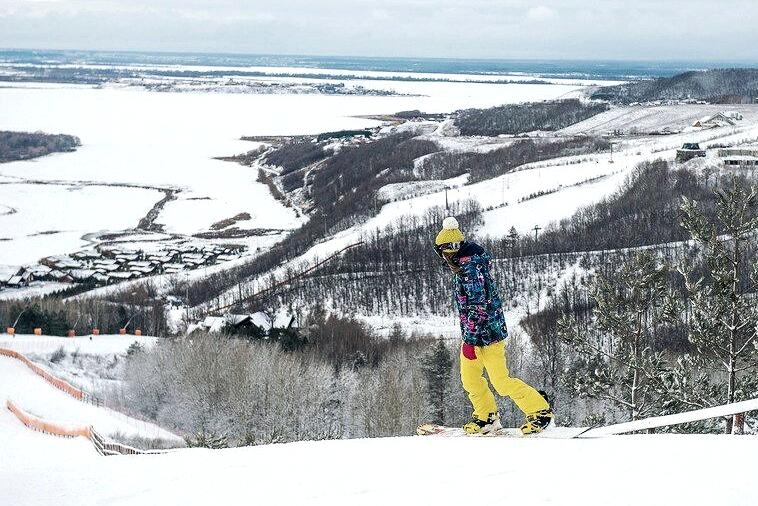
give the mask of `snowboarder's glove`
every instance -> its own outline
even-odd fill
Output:
[[[476,351],[474,346],[470,344],[464,342],[462,345],[462,353],[465,358],[469,360],[475,360],[476,358]]]

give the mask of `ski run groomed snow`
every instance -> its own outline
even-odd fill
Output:
[[[610,506],[699,505],[753,506],[758,500],[754,457],[758,448],[758,437],[650,435],[610,437],[584,440],[413,437],[307,442],[220,450],[186,449],[158,455],[100,457],[82,440],[62,440],[35,433],[24,434],[23,444],[12,445],[0,463],[0,504],[78,506],[254,504],[271,505],[422,505],[501,504]]]

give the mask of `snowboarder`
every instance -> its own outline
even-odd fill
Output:
[[[502,427],[495,398],[483,373],[485,369],[493,386],[499,395],[510,397],[527,418],[521,428],[522,433],[527,434],[541,432],[554,420],[554,415],[544,392],[538,391],[521,380],[510,376],[505,358],[505,342],[507,330],[500,299],[489,266],[491,257],[480,245],[466,241],[455,217],[448,217],[443,222],[443,228],[435,238],[435,251],[443,259],[454,274],[454,298],[459,312],[462,337],[460,364],[462,384],[473,406],[472,420],[463,427],[468,434],[493,432]]]

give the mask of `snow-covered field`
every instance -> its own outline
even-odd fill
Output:
[[[0,255],[0,263],[18,265],[46,256],[69,253],[87,245],[88,241],[82,237],[87,234],[107,230],[118,230],[136,227],[139,221],[164,194],[158,191],[138,188],[104,186],[21,184],[0,184],[0,196],[4,205],[13,208],[16,212],[0,217],[0,240],[3,240]],[[70,154],[57,154],[48,158],[53,165]],[[33,167],[35,162],[28,162],[28,166]]]
[[[205,505],[209,504],[364,505],[411,504],[417,505],[504,504],[612,506],[668,505],[707,506],[719,505],[751,506],[758,502],[758,483],[754,478],[754,456],[758,448],[758,437],[649,435],[611,437],[583,440],[417,437],[308,442],[220,450],[184,449],[160,455],[98,457],[93,450],[88,454],[83,442],[54,440],[47,445],[41,444],[42,435],[34,434],[11,446],[10,458],[0,460],[0,473],[3,477],[0,498],[2,504],[108,505],[113,506],[157,504]],[[29,447],[20,463],[15,459]]]
[[[47,255],[76,251],[88,243],[81,238],[86,232],[117,231],[136,226],[139,220],[162,195],[155,190],[171,188],[181,190],[177,199],[166,204],[156,221],[169,233],[190,234],[205,231],[214,223],[246,211],[253,217],[241,228],[289,230],[301,225],[302,218],[273,198],[264,184],[257,182],[257,170],[213,159],[254,149],[257,144],[238,140],[240,136],[306,134],[379,125],[377,121],[357,117],[414,109],[430,112],[445,112],[467,107],[484,107],[504,103],[555,98],[577,89],[580,82],[572,81],[556,85],[470,83],[461,75],[460,82],[349,81],[370,88],[391,88],[418,96],[247,95],[215,93],[156,93],[137,88],[107,86],[101,89],[86,86],[27,83],[7,84],[0,91],[0,129],[72,134],[81,138],[82,145],[76,152],[52,155],[31,161],[6,163],[0,166],[0,182],[15,183],[0,186],[0,238],[8,238],[0,249],[0,264],[17,265],[32,263]],[[240,240],[253,249],[270,244],[271,237]],[[147,188],[96,186],[90,184],[121,184],[142,186]],[[58,231],[51,236],[35,236],[34,233]],[[65,185],[41,185],[37,182],[57,182]]]

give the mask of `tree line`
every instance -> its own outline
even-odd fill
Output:
[[[513,135],[540,130],[545,131],[556,131],[606,111],[610,107],[604,102],[587,102],[576,99],[569,99],[521,104],[511,104],[484,109],[469,109],[458,111],[455,116],[454,122],[462,135],[481,135],[486,136]]]
[[[557,140],[533,139],[520,139],[504,147],[482,153],[472,152],[440,151],[424,159],[417,169],[420,179],[448,179],[468,173],[470,177],[467,183],[471,184],[500,176],[513,169],[522,165],[560,157],[592,154],[606,152],[610,149],[610,144],[606,139],[594,137],[582,136],[562,138]]]
[[[168,328],[165,310],[165,301],[149,297],[139,298],[144,292],[146,285],[138,285],[131,296],[133,301],[116,303],[94,298],[63,300],[55,297],[35,298],[17,301],[12,300],[0,301],[0,321],[4,327],[15,327],[15,334],[32,334],[35,328],[41,328],[44,334],[55,336],[66,336],[69,330],[73,330],[79,335],[89,335],[95,327],[103,334],[118,334],[120,329],[125,328],[131,333],[136,329],[140,329],[146,335],[164,336],[168,334]]]
[[[300,334],[305,345],[295,349],[284,347],[273,337],[211,336],[197,332],[182,338],[163,340],[150,349],[139,348],[130,353],[123,368],[123,381],[103,397],[122,403],[120,408],[152,420],[185,436],[189,446],[226,447],[308,440],[411,435],[419,424],[429,421],[459,425],[470,417],[470,406],[457,373],[459,356],[457,344],[422,336],[409,336],[396,327],[389,339],[378,338],[357,321],[332,316],[327,317],[317,309],[305,318]],[[510,416],[511,409],[503,402],[503,416]]]
[[[633,82],[611,87],[603,87],[593,93],[592,98],[621,103],[644,102],[672,100],[703,100],[715,103],[753,103],[758,94],[758,69],[743,69],[734,68],[687,72],[670,77]]]
[[[46,155],[55,152],[62,152],[71,151],[81,144],[79,138],[71,135],[59,134],[47,134],[39,132],[32,133],[24,132],[0,131],[0,163],[18,160],[24,160]]]

